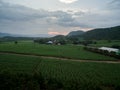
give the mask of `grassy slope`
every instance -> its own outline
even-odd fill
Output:
[[[12,51],[17,52],[30,53],[43,55],[50,56],[64,57],[68,58],[79,59],[96,60],[115,60],[117,59],[106,56],[90,52],[83,50],[83,47],[79,46],[69,46],[71,45],[61,46],[49,45],[45,45],[35,44],[31,42],[20,42],[22,43],[18,43],[16,46],[14,43],[8,43],[0,44],[0,51]]]
[[[96,42],[98,43],[96,44],[92,44],[92,46],[101,47],[103,46],[110,47],[113,45],[120,45],[120,40],[111,40],[111,42],[110,42],[107,40],[100,40]]]
[[[42,74],[46,79],[46,81],[48,77],[49,78],[57,80],[60,82],[61,82],[64,84],[71,84],[72,81],[72,85],[76,83],[78,83],[78,86],[89,87],[90,89],[89,85],[93,85],[92,87],[97,85],[102,86],[108,87],[120,86],[120,64],[116,64],[98,63],[84,63],[69,61],[63,61],[47,59],[43,59],[34,57],[22,56],[12,55],[8,55],[0,54],[0,72],[5,71],[3,70],[8,70],[14,72],[20,72],[31,73],[35,72],[33,71],[35,67],[37,71],[42,73]],[[37,68],[36,65],[37,65],[38,65]],[[76,86],[71,86],[74,87]],[[39,62],[39,65],[38,64]]]

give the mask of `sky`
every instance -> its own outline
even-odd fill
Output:
[[[69,33],[71,31],[81,30],[86,31],[91,30],[95,28],[103,28],[116,26],[120,25],[120,0],[0,0],[0,32],[16,34],[23,34],[27,35],[44,34],[56,35],[61,34],[65,35]]]

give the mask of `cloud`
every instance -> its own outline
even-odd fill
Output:
[[[48,34],[53,35],[59,35],[61,33],[57,32],[48,32]]]
[[[111,4],[116,3],[120,3],[120,0],[113,0],[109,3]]]
[[[48,34],[51,35],[67,35],[69,32],[65,30],[61,30],[57,29],[55,30],[54,28],[56,27],[52,28],[47,28],[49,29]]]
[[[36,10],[26,7],[18,5],[13,5],[7,4],[3,2],[2,1],[2,5],[0,7],[0,21],[1,21],[5,20],[4,21],[23,22],[33,21],[39,19],[39,21],[41,18],[41,21],[38,22],[40,22],[44,21],[45,22],[46,20],[46,24],[55,24],[65,27],[77,27],[81,25],[79,24],[78,23],[75,19],[74,17],[73,19],[73,14],[70,14],[64,11],[50,11],[39,9],[41,10]],[[83,12],[78,12],[81,13]],[[82,23],[81,26],[82,28]]]
[[[120,10],[120,0],[115,0],[111,1],[108,5],[108,8],[112,10]]]
[[[4,20],[19,21],[26,21],[34,19],[42,18],[46,17],[46,14],[44,10],[38,11],[33,9],[18,5],[12,5],[2,2],[0,2],[0,20],[3,19],[1,20],[5,19]]]
[[[84,24],[76,19],[74,16],[80,16],[84,13],[81,11],[80,10],[79,14],[73,13],[75,14],[71,14],[64,11],[56,11],[52,12],[49,12],[50,14],[49,18],[47,18],[47,22],[50,23],[51,23],[62,26],[63,27],[88,27],[88,25]]]
[[[79,0],[59,0],[60,2],[68,4],[73,3]]]
[[[41,9],[38,10],[26,7],[21,5],[17,5],[6,3],[0,0],[0,32],[5,32],[20,33],[24,34],[25,33],[29,34],[34,33],[34,34],[43,33],[56,34],[64,34],[72,30],[79,29],[93,28],[104,27],[115,26],[120,24],[120,14],[119,10],[103,9],[105,10],[95,10],[89,11],[89,9],[84,11],[85,10],[77,10],[71,9],[67,11],[58,10],[56,11],[52,11]],[[49,28],[51,28],[53,29],[49,31]],[[118,3],[120,2],[115,2]],[[114,3],[113,6],[115,5]]]
[[[49,35],[67,35],[69,33],[67,32],[48,32]]]

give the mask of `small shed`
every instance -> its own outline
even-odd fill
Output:
[[[101,47],[98,49],[103,50],[107,50],[109,52],[114,52],[118,53],[119,51],[119,49],[106,47]]]

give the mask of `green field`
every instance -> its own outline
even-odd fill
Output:
[[[107,56],[102,55],[95,53],[90,52],[83,49],[83,46],[67,45],[59,45],[61,46],[55,45],[47,45],[34,43],[30,41],[19,41],[17,45],[13,42],[5,42],[0,44],[0,51],[9,52],[15,52],[10,54],[6,53],[0,53],[0,90],[120,90],[120,63],[116,63],[96,62],[95,61],[95,60],[104,61],[118,61],[117,59]],[[85,62],[78,61],[79,60],[84,60]],[[23,53],[21,54],[15,54],[13,53]],[[79,59],[76,61],[72,61],[75,59]],[[51,59],[47,57],[52,57]],[[41,57],[41,56],[45,56],[46,57]],[[59,60],[58,58],[54,57],[59,57]],[[27,54],[29,55],[24,55]],[[39,56],[34,56],[37,55]],[[68,60],[63,60],[66,59]]]
[[[17,76],[14,77],[14,74],[17,73],[28,73],[29,75],[33,74],[36,72],[41,74],[43,76],[44,80],[42,83],[44,83],[45,87],[47,87],[47,90],[56,90],[57,87],[57,90],[119,90],[120,88],[120,64],[116,64],[98,63],[83,62],[69,61],[63,61],[50,59],[46,59],[30,56],[32,57],[28,56],[10,55],[0,54],[0,76],[4,79],[6,75],[7,78],[8,84],[13,80],[12,83],[14,82],[15,84],[16,80],[17,79],[12,79],[10,78],[12,77],[17,78]],[[29,76],[28,80],[28,82],[30,78],[30,82],[32,79],[32,84],[34,87],[38,87],[39,81],[34,81],[34,79]],[[21,78],[18,79],[17,87],[19,86],[19,89],[16,90],[21,90],[21,88],[23,88],[18,85],[20,84]],[[8,74],[7,76],[5,71],[12,72],[12,74],[7,73]],[[3,76],[2,76],[3,74],[4,72],[5,76]],[[12,87],[15,87],[15,85],[11,84],[13,85]],[[37,83],[35,84],[33,84],[33,82]],[[32,89],[35,90],[39,90],[37,89]],[[0,82],[2,84],[4,82]],[[13,77],[12,76],[10,77],[11,74]],[[5,85],[7,85],[6,82]],[[32,86],[30,87],[34,88]],[[4,88],[3,90],[5,90]],[[29,90],[28,88],[27,90]],[[0,86],[1,88],[1,85]],[[10,87],[9,85],[8,86]]]
[[[92,44],[92,46],[99,47],[104,47],[102,46],[110,47],[114,45],[119,45],[120,47],[120,40],[109,40],[111,41],[107,40],[100,40],[96,41],[97,43],[96,44]]]
[[[32,42],[19,42],[17,45],[12,42],[8,42],[10,43],[4,43],[0,44],[0,51],[11,51],[21,53],[37,54],[45,56],[63,57],[66,58],[78,59],[87,60],[117,60],[117,59],[110,57],[102,55],[96,53],[88,52],[90,51],[85,51],[82,46],[68,45],[63,45],[59,46],[55,45],[48,45],[36,44]]]

